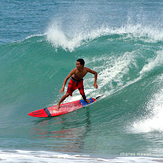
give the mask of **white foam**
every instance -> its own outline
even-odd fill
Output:
[[[56,48],[62,47],[65,50],[73,51],[74,49],[75,48],[79,46],[80,46],[81,42],[80,36],[77,37],[79,38],[73,37],[75,38],[68,38],[64,32],[56,25],[52,25],[48,30],[46,33],[47,35],[47,40],[51,42]]]
[[[57,163],[64,162],[68,163],[77,162],[89,163],[100,162],[121,163],[126,163],[126,162],[130,163],[134,162],[139,163],[144,162],[149,163],[162,162],[163,160],[162,158],[143,157],[116,157],[106,158],[92,157],[88,155],[81,155],[77,154],[77,155],[64,154],[55,152],[43,151],[32,151],[18,150],[14,150],[4,151],[0,150],[0,161],[6,163],[17,163],[28,162],[33,163],[42,162],[46,162],[53,163],[53,162]]]
[[[31,35],[26,37],[25,40],[28,39],[35,37],[39,37],[47,35],[45,34],[34,34],[36,35]]]
[[[155,59],[148,60],[150,61],[145,65],[144,66],[142,70],[140,72],[141,75],[145,74],[145,73],[150,71],[156,67],[161,66],[163,66],[163,50],[159,51],[157,51],[157,55]]]
[[[47,40],[52,43],[52,44],[56,49],[60,47],[64,49],[65,50],[73,51],[78,47],[84,45],[82,44],[87,44],[89,41],[99,37],[108,35],[117,34],[121,35],[126,34],[121,38],[135,38],[147,42],[153,42],[162,41],[163,39],[163,32],[159,30],[151,28],[152,27],[145,27],[140,24],[132,25],[133,24],[128,24],[124,26],[115,28],[107,26],[101,25],[101,27],[92,29],[84,30],[83,31],[82,27],[77,30],[75,25],[72,25],[70,31],[69,29],[69,33],[66,33],[63,29],[63,25],[57,22],[52,22],[49,26],[46,32]]]
[[[94,65],[96,65],[91,69],[93,69],[98,72],[98,83],[99,89],[97,90],[96,91],[97,94],[105,94],[109,89],[113,89],[114,84],[111,83],[116,83],[116,88],[117,88],[121,87],[127,83],[123,82],[123,76],[126,74],[128,74],[129,68],[133,63],[135,58],[134,59],[135,55],[134,55],[136,51],[131,51],[133,52],[125,52],[124,54],[112,55],[109,57],[108,55],[104,55],[100,56],[100,58],[96,56],[91,61],[87,62],[88,67]],[[94,90],[92,89],[91,91],[89,88],[92,88],[92,84],[94,81],[94,76],[92,75],[85,79],[86,85],[86,91],[87,89],[90,91],[87,93],[91,93],[92,94]],[[87,58],[86,60],[88,60]]]
[[[60,47],[64,49],[65,50],[69,50],[71,52],[75,50],[75,48],[76,48],[86,43],[90,40],[92,40],[96,38],[101,36],[102,35],[107,35],[110,29],[102,27],[98,29],[94,29],[90,31],[78,31],[71,29],[71,34],[65,33],[61,26],[60,27],[59,23],[52,23],[49,27],[46,33],[47,37],[47,40],[52,43],[55,48],[59,48]]]
[[[136,25],[130,24],[125,24],[127,25],[123,26],[118,29],[116,29],[113,31],[112,32],[119,34],[127,34],[126,38],[133,38],[141,40],[145,42],[153,42],[162,41],[163,39],[163,32],[159,30],[153,28],[149,26],[143,26],[140,24],[134,24]]]
[[[150,115],[146,115],[148,116],[140,120],[135,121],[132,126],[132,131],[137,133],[146,132],[152,132],[154,131],[163,132],[163,100],[163,88],[161,88],[158,92],[154,94],[149,102],[148,101],[147,107],[147,111],[150,111]],[[163,74],[160,78],[160,82],[161,81],[163,80]]]

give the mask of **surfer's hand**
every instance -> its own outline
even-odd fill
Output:
[[[62,87],[59,93],[65,92],[64,91],[64,87]]]
[[[94,88],[96,88],[97,90],[98,86],[97,83],[94,83]]]

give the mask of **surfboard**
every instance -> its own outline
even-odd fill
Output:
[[[93,98],[88,99],[92,102],[88,103],[84,100],[79,100],[65,103],[60,105],[60,108],[57,112],[55,109],[56,105],[49,107],[48,107],[41,109],[31,112],[28,114],[29,116],[38,117],[44,118],[47,117],[52,117],[61,115],[66,114],[70,112],[74,111],[87,106],[91,104],[96,101],[96,99],[100,97],[101,96],[97,96],[99,97]]]

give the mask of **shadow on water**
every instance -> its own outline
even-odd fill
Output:
[[[34,127],[31,132],[31,138],[34,139],[44,139],[44,140],[48,147],[53,148],[58,151],[67,152],[79,152],[82,148],[84,144],[84,140],[87,136],[90,131],[91,131],[90,109],[91,108],[87,107],[86,108],[79,111],[77,115],[76,112],[70,113],[66,115],[62,115],[57,117],[46,118],[37,120],[34,120]]]

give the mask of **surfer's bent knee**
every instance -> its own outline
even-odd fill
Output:
[[[70,94],[71,93],[66,93],[65,95],[67,98]]]

